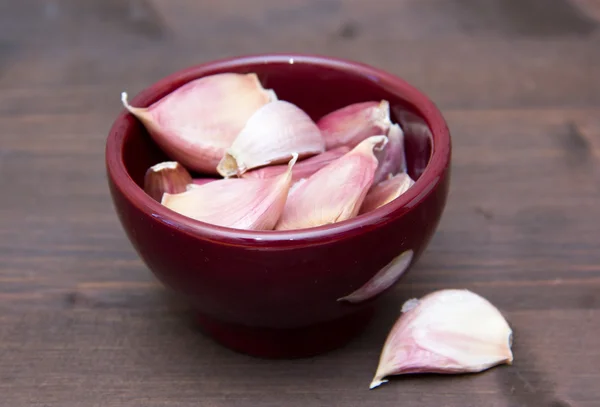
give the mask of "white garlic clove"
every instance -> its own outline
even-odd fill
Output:
[[[408,301],[404,304],[401,316],[392,328],[384,345],[375,377],[369,387],[372,389],[386,382],[386,376],[414,373],[468,373],[479,372],[504,363],[511,364],[513,360],[512,349],[512,330],[503,316],[489,301],[470,291],[449,289],[433,292],[418,300],[414,299]]]
[[[244,127],[228,149],[217,167],[219,173],[225,177],[239,176],[252,169],[267,165],[283,163],[289,160],[293,153],[297,153],[300,159],[324,152],[324,143],[319,129],[309,116],[299,108],[291,103],[284,101],[276,101],[261,107],[250,117]]]
[[[187,169],[208,173],[216,173],[217,164],[248,120],[260,107],[278,99],[273,91],[264,89],[255,74],[222,73],[200,78],[187,83],[146,108],[134,107],[129,105],[126,92],[122,92],[122,104],[141,121],[153,139],[167,155],[183,164]]]
[[[287,230],[314,227],[342,221],[356,216],[368,191],[372,184],[374,174],[378,165],[374,150],[384,147],[388,139],[384,136],[373,136],[363,141],[352,150],[312,175],[294,189],[293,193],[289,196],[282,215],[276,227],[277,230]]]

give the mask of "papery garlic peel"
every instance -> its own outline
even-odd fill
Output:
[[[311,157],[297,163],[296,164],[293,169],[292,182],[309,177],[316,172],[350,151],[350,148],[342,146]],[[247,172],[242,176],[245,178],[268,178],[279,175],[287,170],[287,165],[274,165]]]
[[[288,198],[282,215],[275,230],[288,230],[315,227],[345,220],[356,216],[372,183],[378,163],[373,151],[384,147],[387,142],[387,136],[374,136],[365,140],[349,152],[315,173],[300,184]]]
[[[513,360],[512,349],[512,330],[503,316],[489,301],[470,291],[450,289],[433,292],[418,300],[414,299],[408,301],[404,304],[401,316],[390,332],[382,350],[378,367],[370,388],[374,388],[386,382],[386,376],[413,373],[468,373],[479,372],[504,363],[511,364]]]
[[[126,92],[122,92],[122,104],[141,121],[159,147],[172,159],[180,162],[188,169],[208,173],[215,174],[218,163],[251,116],[261,107],[277,99],[275,92],[263,88],[256,74],[223,73],[204,77],[187,83],[146,108],[129,106]]]
[[[292,169],[298,157],[295,153],[287,166],[289,170],[277,177],[262,179],[223,179],[205,183],[189,189],[185,192],[175,195],[165,194],[162,201],[163,205],[181,214],[191,218],[216,225],[240,229],[257,230],[272,230],[281,214],[287,198],[292,178]]]
[[[362,214],[376,209],[398,198],[410,188],[414,183],[414,182],[407,173],[401,173],[392,177],[373,186],[368,193],[361,207],[360,212]]]
[[[261,106],[249,119],[246,124],[232,144],[226,151],[217,168],[219,173],[224,177],[239,176],[249,170],[267,165],[277,164],[288,161],[294,152],[301,158],[321,153],[325,150],[324,142],[318,127],[306,113],[293,104],[285,101],[277,101]]]
[[[345,301],[351,303],[359,303],[372,298],[381,293],[393,285],[404,273],[410,265],[413,257],[413,250],[407,250],[402,253],[380,270],[368,281],[362,286],[350,294],[338,299],[337,301]]]
[[[389,112],[389,103],[383,99],[381,102],[372,101],[353,104],[334,111],[322,117],[317,123],[322,135],[328,150],[341,146],[354,147],[367,138],[372,136],[381,135],[386,135],[391,124]]]
[[[146,172],[144,178],[144,191],[154,199],[160,202],[164,193],[176,194],[185,191],[188,184],[192,183],[192,178],[188,171],[183,166],[177,162],[171,161],[166,161],[155,165],[149,168]]]

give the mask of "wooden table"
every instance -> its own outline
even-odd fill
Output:
[[[171,0],[0,0],[0,406],[271,406],[275,407],[314,406],[585,407],[600,406],[600,66],[600,6],[597,0],[300,0],[220,1]],[[189,308],[166,293],[136,255],[120,227],[109,198],[103,160],[105,137],[120,107],[119,91],[136,92],[177,69],[219,57],[274,51],[318,53],[364,61],[400,75],[425,91],[443,110],[453,134],[454,151],[451,195],[437,234],[419,264],[385,300],[385,308],[364,334],[342,349],[315,358],[290,361],[261,360],[231,352],[202,335],[193,324]],[[438,289],[464,287],[480,293],[502,309],[515,330],[515,363],[475,375],[403,377],[373,391],[367,390],[383,342],[404,300]]]

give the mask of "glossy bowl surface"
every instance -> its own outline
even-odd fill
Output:
[[[353,219],[322,227],[293,231],[242,231],[211,225],[174,213],[146,195],[141,187],[144,173],[148,167],[168,158],[161,152],[140,123],[124,110],[117,116],[107,139],[106,162],[109,185],[116,211],[128,237],[143,260],[158,279],[193,303],[199,314],[199,320],[205,331],[222,344],[245,353],[267,357],[294,357],[312,355],[340,346],[363,329],[369,318],[376,298],[387,290],[359,302],[337,301],[361,287],[402,253],[413,250],[412,260],[396,274],[397,279],[416,261],[425,248],[436,228],[444,208],[448,192],[451,145],[449,132],[441,113],[427,97],[400,78],[372,67],[354,62],[324,57],[301,55],[258,55],[221,60],[192,67],[168,76],[143,91],[130,101],[133,106],[148,106],[187,82],[200,77],[221,72],[257,73],[264,86],[275,90],[279,98],[297,104],[315,120],[332,110],[361,101],[386,99],[390,101],[393,120],[400,122],[404,129],[409,173],[417,182],[400,198],[376,210]]]

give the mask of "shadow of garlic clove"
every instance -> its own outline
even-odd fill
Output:
[[[398,198],[410,188],[414,183],[414,182],[407,173],[401,173],[392,177],[373,186],[368,193],[360,209],[360,214],[372,211]]]
[[[389,128],[391,124],[389,109],[389,103],[384,100],[379,102],[373,101],[358,103],[350,105],[332,112],[322,117],[317,123],[322,135],[328,150],[341,146],[354,147],[367,138],[373,136],[387,134]]]
[[[163,194],[162,204],[174,211],[191,218],[215,225],[248,230],[272,230],[280,216],[284,207],[292,181],[292,169],[298,157],[295,153],[288,165],[287,171],[276,177],[264,179],[244,179],[238,178],[214,180],[195,186],[180,194]]]
[[[277,164],[288,161],[293,153],[297,153],[300,159],[324,152],[324,143],[319,129],[309,116],[294,104],[284,101],[275,101],[262,107],[251,116],[244,127],[228,149],[217,167],[219,173],[224,177],[239,176],[252,169],[268,165]]]
[[[420,299],[409,300],[403,305],[402,314],[391,330],[384,345],[377,370],[370,387],[372,389],[386,382],[386,376],[414,373],[470,373],[479,372],[504,363],[511,364],[513,360],[512,349],[512,331],[502,314],[487,300],[471,291],[448,289],[431,293]]]
[[[193,182],[192,178],[188,171],[180,164],[174,161],[167,161],[155,165],[151,167],[146,171],[144,179],[144,191],[154,199],[160,203],[164,193],[177,194],[185,191],[188,185]]]
[[[122,102],[125,108],[141,121],[154,140],[165,153],[191,170],[212,174],[216,174],[216,167],[228,148],[251,116],[261,107],[277,99],[275,92],[263,88],[256,74],[223,73],[204,77],[187,83],[146,108],[129,106],[126,93],[122,92]]]
[[[378,163],[373,151],[383,148],[387,142],[387,136],[373,136],[363,141],[352,150],[315,173],[304,181],[295,186],[293,193],[289,195],[283,212],[275,230],[287,230],[314,227],[342,221],[356,216],[371,185]]]

